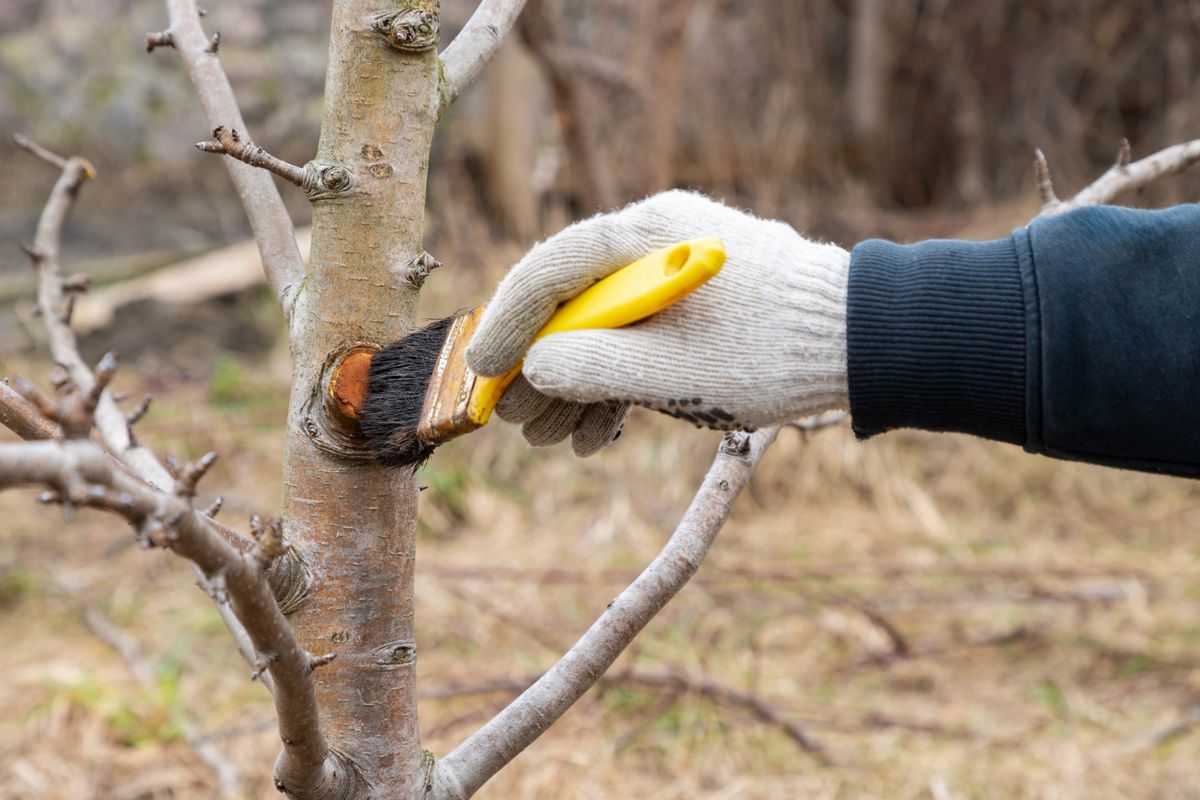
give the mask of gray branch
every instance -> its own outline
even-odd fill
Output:
[[[229,158],[225,163],[250,222],[261,256],[266,277],[286,318],[290,323],[295,294],[306,271],[297,245],[294,227],[275,184],[269,175],[254,166]],[[213,42],[204,34],[195,0],[166,0],[171,26],[164,34],[181,56],[212,128],[225,125],[246,133],[247,128]]]
[[[674,533],[654,561],[609,605],[602,615],[561,659],[507,707],[438,763],[433,779],[434,800],[465,800],[546,730],[591,687],[596,683],[635,637],[696,572],[728,516],[734,501],[748,482],[763,455],[778,435],[779,428],[768,428],[753,434],[728,434],[714,462]]]
[[[441,54],[444,70],[444,76],[442,107],[450,105],[476,78],[495,53],[509,32],[527,0],[482,0],[464,27]]]
[[[65,510],[80,506],[102,508],[121,515],[136,527],[139,544],[167,548],[191,562],[201,586],[214,600],[241,653],[253,664],[274,697],[284,751],[277,763],[277,774],[299,793],[314,787],[344,787],[354,778],[323,740],[311,671],[330,660],[330,656],[309,654],[298,644],[277,603],[267,573],[284,548],[281,529],[274,525],[253,544],[192,507],[196,484],[216,459],[211,453],[193,464],[165,468],[150,451],[135,444],[128,421],[106,389],[117,366],[111,354],[103,358],[95,373],[82,361],[70,323],[72,285],[64,280],[58,257],[60,234],[69,206],[84,180],[93,176],[92,166],[82,158],[62,158],[22,137],[15,137],[16,145],[63,170],[41,216],[34,244],[25,247],[38,273],[38,308],[48,331],[51,352],[63,373],[56,381],[57,403],[27,382],[18,382],[17,392],[5,383],[0,388],[0,421],[26,439],[47,440],[0,446],[0,488],[41,483],[50,489],[42,499],[62,504]],[[93,427],[99,430],[104,448],[88,438]]]
[[[240,552],[213,531],[210,518],[193,509],[186,498],[153,487],[113,465],[102,447],[88,440],[0,443],[0,488],[41,485],[51,489],[44,498],[70,507],[85,506],[113,511],[134,525],[142,544],[166,548],[194,563],[211,582],[219,579],[222,595],[218,602],[227,602],[243,625],[263,669],[270,671],[275,683],[274,702],[284,749],[277,764],[277,774],[300,790],[315,786],[337,787],[352,779],[336,754],[331,752],[321,730],[312,672],[325,659],[310,654],[299,645],[274,598],[263,567],[264,555],[278,553],[278,542],[261,542],[249,553]]]
[[[265,149],[242,137],[237,129],[221,125],[212,130],[212,139],[197,143],[196,147],[202,151],[215,154],[223,154],[254,167],[264,169],[302,188],[306,186],[306,176],[304,167],[291,164],[268,153]]]
[[[38,224],[34,243],[26,248],[37,273],[37,309],[47,333],[48,343],[53,361],[65,369],[76,386],[84,393],[91,392],[96,385],[96,377],[81,357],[69,319],[73,301],[64,287],[65,278],[59,259],[61,232],[68,212],[83,183],[96,175],[88,160],[79,157],[61,158],[20,136],[13,139],[19,147],[59,167],[62,171],[46,203]],[[146,480],[161,489],[169,489],[174,481],[149,450],[136,444],[131,435],[127,421],[108,391],[100,393],[94,412],[94,423],[108,450]]]
[[[1037,150],[1035,162],[1043,207],[1038,216],[1053,216],[1086,206],[1109,203],[1121,195],[1143,189],[1159,179],[1180,173],[1200,161],[1200,139],[1168,147],[1143,159],[1131,163],[1129,143],[1123,140],[1115,163],[1101,176],[1070,199],[1063,202],[1056,197],[1047,162],[1041,151]]]

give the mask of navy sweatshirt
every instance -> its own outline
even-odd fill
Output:
[[[849,396],[855,432],[862,438],[896,428],[957,431],[1018,444],[1035,453],[1126,468],[1200,477],[1200,204],[1155,211],[1095,206],[1036,221],[1003,239],[986,242],[930,241],[905,246],[874,239],[854,247],[849,279],[847,333]]]

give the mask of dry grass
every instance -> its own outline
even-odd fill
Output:
[[[1200,484],[1047,461],[1006,447],[955,437],[899,434],[859,444],[843,429],[804,440],[788,431],[767,459],[696,581],[657,619],[616,667],[702,678],[756,694],[825,745],[835,764],[823,767],[780,731],[738,707],[694,691],[671,691],[618,682],[593,692],[480,794],[488,798],[1187,798],[1200,796],[1200,734],[1187,730],[1157,744],[1147,738],[1200,703],[1200,594],[1194,544],[1200,521]],[[278,747],[265,691],[250,682],[216,617],[184,566],[163,553],[138,553],[127,532],[103,516],[85,514],[70,525],[23,492],[0,496],[0,674],[0,798],[205,798],[215,796],[211,774],[179,737],[179,714],[217,736],[259,797],[275,797],[269,769]],[[535,675],[572,641],[665,539],[710,459],[717,438],[638,412],[618,445],[591,460],[575,460],[565,449],[529,450],[514,430],[499,425],[445,447],[424,472],[418,592],[422,685],[431,688]],[[181,456],[215,448],[225,455],[206,486],[226,493],[229,521],[276,508],[285,387],[276,358],[266,364],[224,361],[208,383],[183,384],[166,393],[142,427],[142,438]],[[159,676],[155,691],[140,690],[122,661],[82,625],[78,602],[58,588],[63,575],[90,581],[95,604],[139,639]],[[498,692],[424,701],[420,710],[428,748],[444,753],[508,698]],[[117,380],[131,393],[150,380],[134,367]]]

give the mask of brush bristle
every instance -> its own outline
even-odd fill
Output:
[[[388,466],[417,468],[432,454],[435,446],[418,439],[417,432],[431,377],[453,320],[453,316],[436,321],[387,346],[372,358],[368,378],[368,391],[363,404],[363,418],[359,425],[378,461]]]

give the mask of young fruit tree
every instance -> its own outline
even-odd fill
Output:
[[[83,157],[63,158],[19,136],[16,144],[61,171],[27,251],[37,271],[37,305],[56,370],[53,394],[20,379],[0,385],[0,421],[27,441],[0,445],[0,487],[41,485],[47,503],[107,510],[131,523],[140,546],[167,550],[189,561],[256,677],[272,694],[282,749],[274,765],[274,786],[287,797],[320,800],[407,798],[466,800],[549,727],[604,674],[630,642],[694,574],[778,429],[727,435],[692,502],[660,553],[559,660],[503,710],[448,754],[424,751],[418,734],[414,586],[417,487],[412,473],[378,466],[364,446],[357,414],[371,353],[411,331],[420,288],[439,263],[421,247],[430,144],[440,117],[483,69],[515,22],[524,0],[483,0],[463,29],[439,55],[439,0],[334,0],[321,134],[315,158],[302,166],[285,163],[252,142],[220,62],[220,37],[206,34],[195,0],[167,0],[168,26],[146,37],[147,50],[174,48],[191,78],[212,130],[199,149],[222,156],[252,227],[268,282],[287,323],[293,373],[285,446],[282,516],[271,520],[252,519],[248,537],[216,520],[219,505],[195,507],[196,486],[218,456],[210,453],[192,464],[160,459],[132,431],[145,406],[125,412],[108,389],[118,363],[110,354],[93,369],[81,358],[70,323],[74,299],[88,284],[59,263],[59,236],[74,197],[95,174]],[[1070,201],[1056,200],[1043,168],[1046,214],[1108,199],[1196,161],[1200,146],[1193,142],[1130,165],[1126,151],[1109,173]],[[312,254],[305,264],[273,175],[295,185],[313,204]]]
[[[189,464],[161,461],[132,434],[139,411],[125,414],[107,389],[117,365],[109,355],[93,371],[80,357],[69,321],[75,297],[85,283],[63,272],[58,239],[72,200],[94,171],[83,158],[62,158],[25,139],[16,143],[62,170],[27,251],[38,272],[38,308],[57,370],[53,397],[22,380],[0,387],[0,420],[30,442],[0,445],[0,486],[45,485],[45,502],[106,509],[130,521],[141,546],[163,548],[191,561],[247,661],[273,696],[282,748],[274,767],[275,787],[292,798],[468,798],[568,709],[601,676],[634,637],[693,574],[775,431],[727,437],[699,493],[660,555],[563,657],[509,706],[453,751],[439,758],[422,749],[418,733],[413,579],[417,488],[412,474],[375,465],[360,436],[354,399],[362,397],[370,353],[411,330],[420,287],[439,262],[421,248],[429,147],[439,118],[484,67],[515,22],[522,0],[485,0],[440,56],[438,0],[387,3],[347,0],[334,2],[321,136],[315,159],[301,167],[283,162],[252,142],[220,63],[219,35],[206,35],[195,0],[168,0],[169,25],[146,38],[147,49],[175,48],[191,78],[213,130],[200,149],[222,155],[251,224],[268,281],[287,321],[294,377],[286,432],[283,510],[280,520],[252,520],[249,538],[214,520],[218,509],[193,507],[194,490],[217,455]],[[271,172],[297,186],[313,203],[313,245],[306,265]]]

